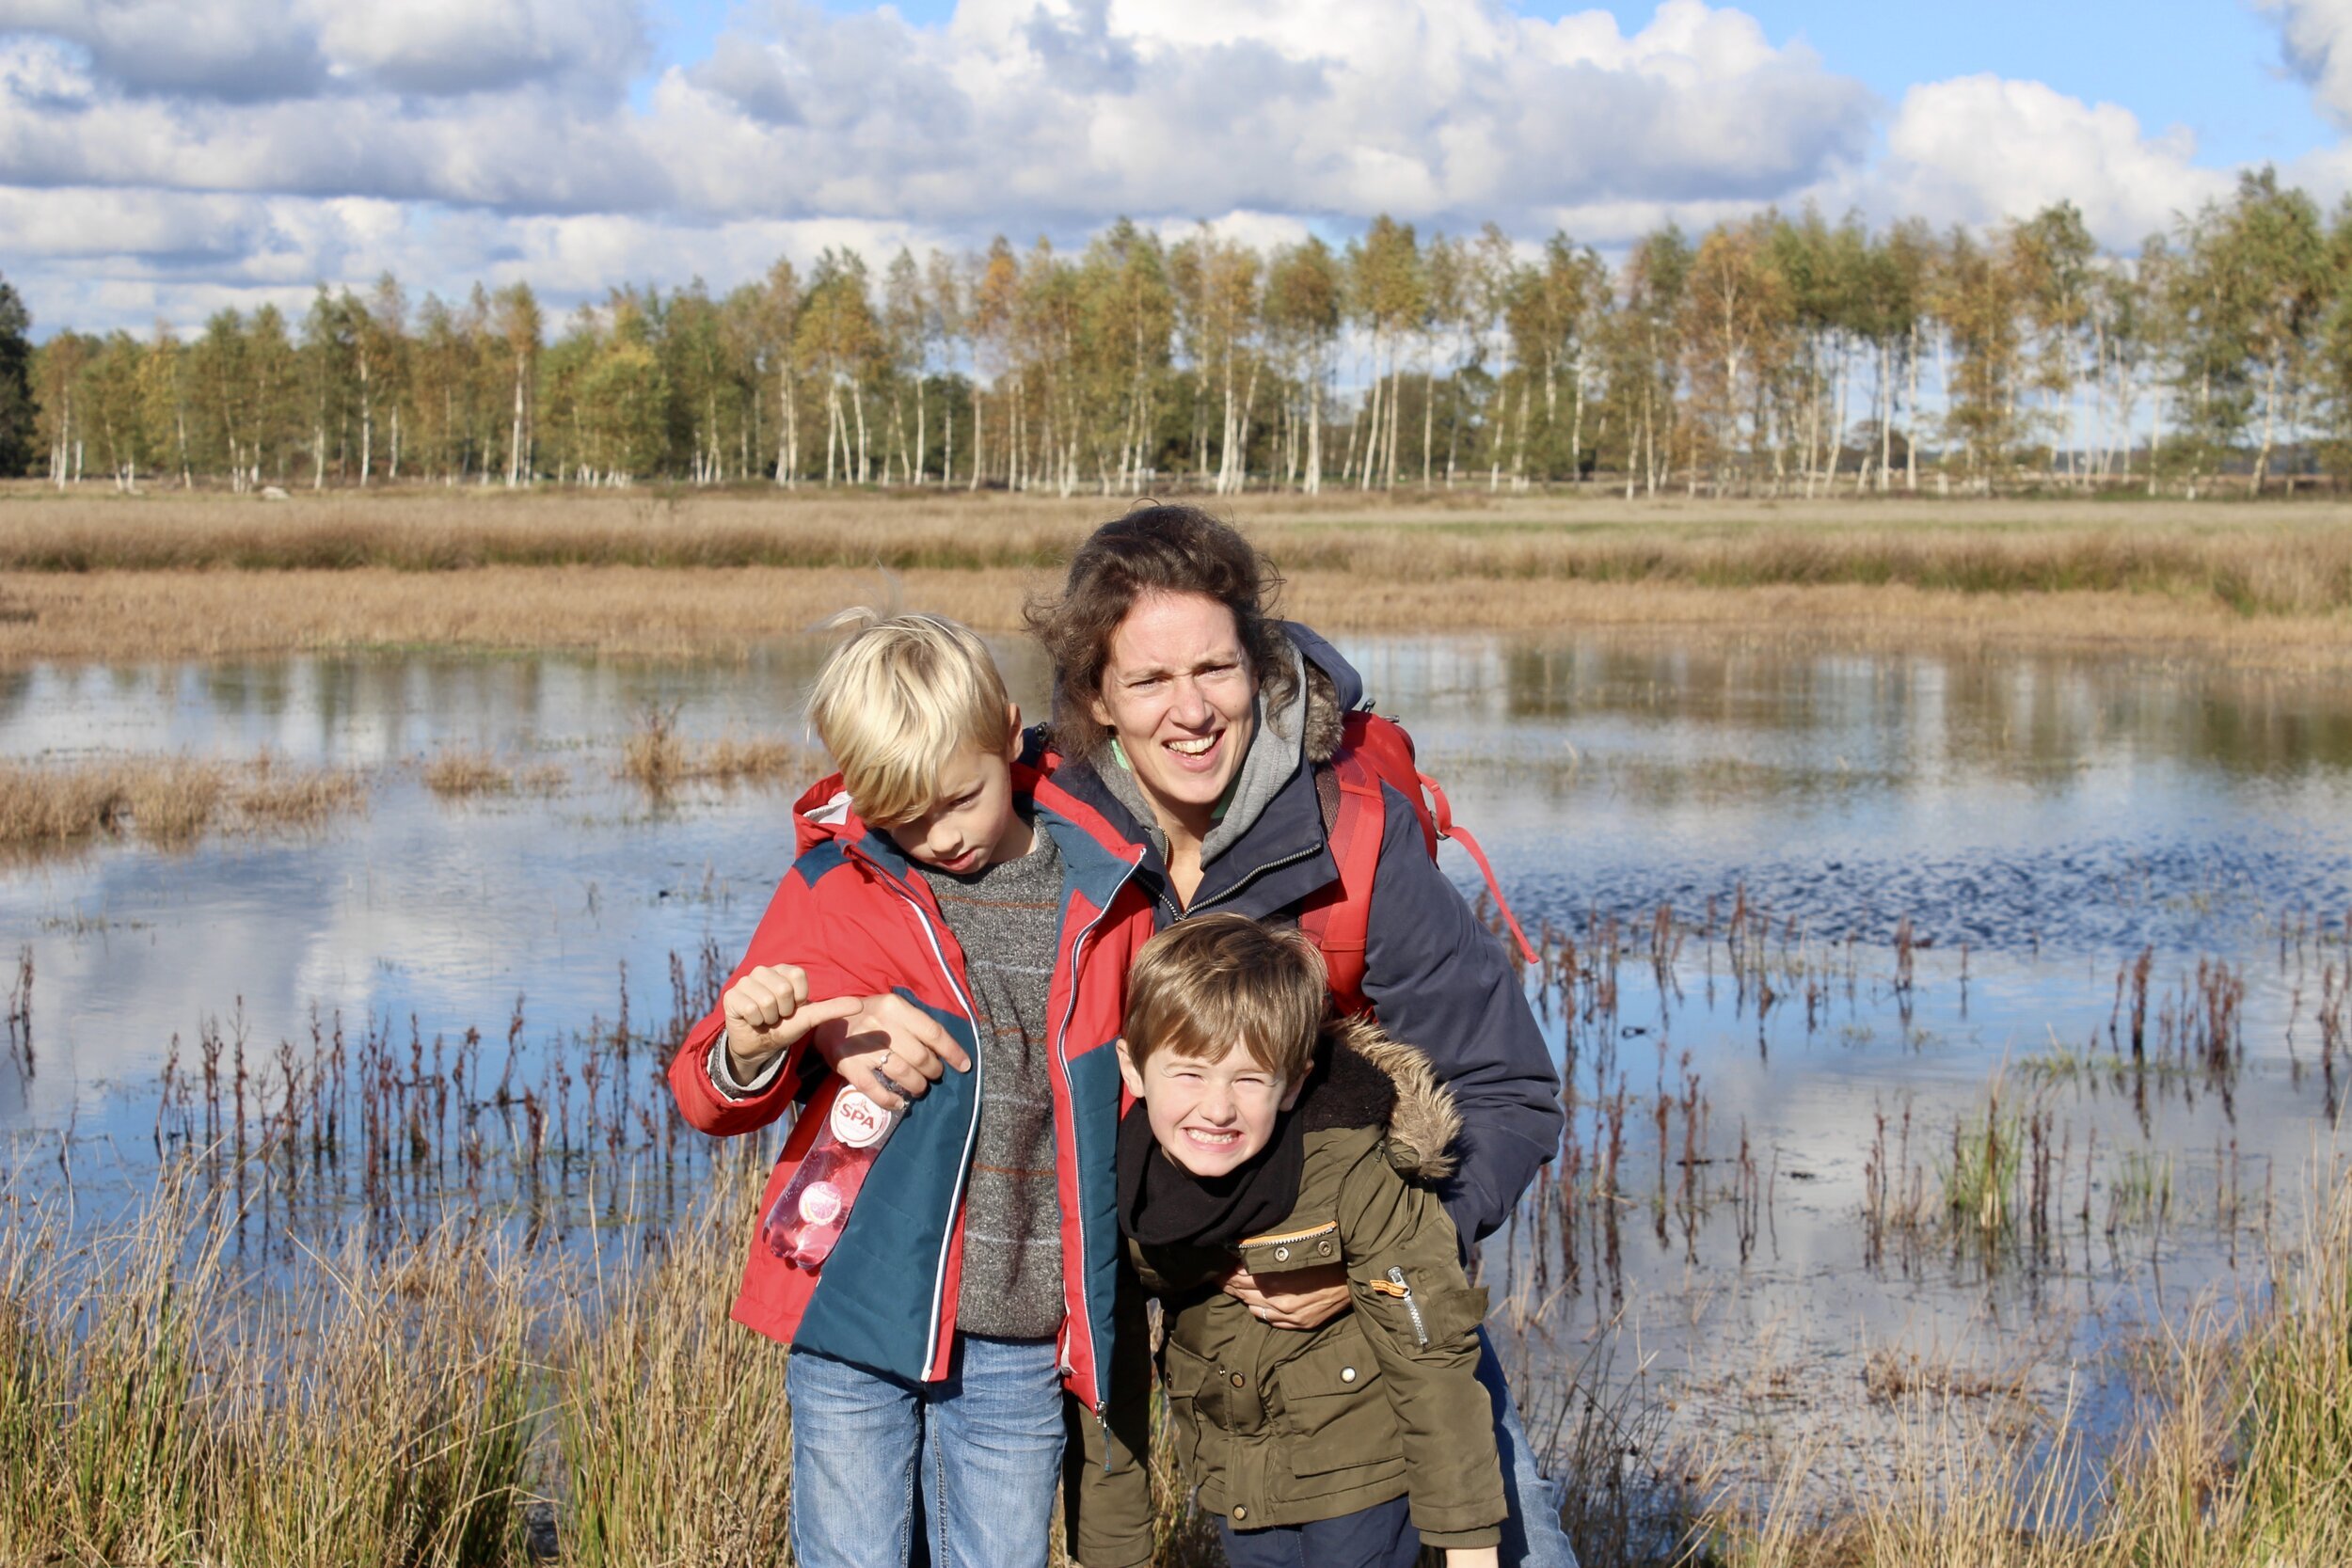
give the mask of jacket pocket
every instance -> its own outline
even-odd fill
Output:
[[[1224,1418],[1222,1386],[1216,1381],[1215,1365],[1169,1338],[1163,1347],[1162,1372],[1180,1469],[1188,1487],[1197,1487],[1204,1481],[1199,1464],[1204,1423],[1220,1423]]]
[[[1361,1332],[1350,1322],[1344,1322],[1314,1347],[1279,1368],[1276,1384],[1280,1402],[1279,1427],[1284,1435],[1290,1470],[1299,1477],[1325,1475],[1377,1464],[1397,1457],[1394,1426],[1378,1364]]]
[[[1314,1227],[1247,1239],[1238,1245],[1242,1266],[1255,1275],[1268,1275],[1299,1269],[1336,1264],[1342,1261],[1337,1222],[1333,1221]]]

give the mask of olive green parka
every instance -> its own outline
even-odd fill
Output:
[[[1429,1546],[1471,1547],[1497,1544],[1505,1508],[1490,1397],[1474,1377],[1487,1293],[1466,1282],[1456,1230],[1428,1182],[1445,1176],[1461,1120],[1424,1056],[1359,1019],[1329,1024],[1320,1066],[1290,1114],[1303,1117],[1304,1160],[1297,1202],[1284,1222],[1231,1248],[1127,1245],[1127,1255],[1145,1291],[1161,1299],[1163,1338],[1157,1356],[1184,1480],[1203,1507],[1245,1530],[1335,1517],[1406,1496],[1413,1524]],[[1314,1331],[1284,1330],[1261,1322],[1216,1282],[1236,1260],[1271,1288],[1288,1272],[1340,1263],[1347,1273],[1353,1307]],[[1089,1433],[1083,1515],[1107,1537],[1149,1538],[1149,1486],[1124,1442],[1106,1465],[1098,1433]],[[1129,1433],[1140,1428],[1132,1408],[1107,1424]]]

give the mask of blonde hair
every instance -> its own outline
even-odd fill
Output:
[[[920,817],[936,799],[943,764],[966,743],[1001,756],[1011,743],[1013,725],[1009,700],[994,661],[980,639],[967,627],[943,616],[916,613],[888,615],[862,607],[836,614],[826,626],[852,633],[828,658],[808,702],[809,720],[839,770],[855,811],[870,825],[888,826]]]
[[[1129,1057],[1138,1070],[1161,1048],[1207,1061],[1220,1061],[1238,1041],[1263,1067],[1288,1084],[1302,1081],[1312,1063],[1327,1004],[1325,961],[1313,943],[1296,929],[1271,927],[1241,914],[1224,913],[1187,918],[1149,940],[1130,969],[1124,1029]]]

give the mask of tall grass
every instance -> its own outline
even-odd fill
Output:
[[[1249,497],[1230,505],[1286,572],[1398,583],[1486,579],[1739,588],[1852,585],[1976,594],[2125,593],[2216,604],[2240,614],[2326,614],[2352,609],[2352,535],[2338,508],[2220,510],[2154,504],[2136,509],[1963,505],[1631,508],[1585,501],[1471,499],[1370,505],[1360,499]],[[1125,508],[1123,499],[1017,498],[707,499],[679,503],[638,498],[529,497],[492,501],[413,494],[263,509],[199,497],[135,504],[66,499],[0,511],[0,571],[39,574],[199,570],[463,572],[494,567],[633,567],[706,572],[748,568],[1051,573],[1095,523]]]
[[[780,738],[728,736],[707,743],[694,741],[678,731],[675,706],[650,705],[640,711],[625,742],[618,775],[659,798],[688,783],[755,784],[776,786],[806,783],[831,770],[821,753]]]
[[[210,828],[310,828],[365,804],[366,785],[358,773],[342,769],[290,767],[266,753],[242,765],[182,756],[131,755],[62,765],[0,760],[0,847],[62,846],[99,836],[130,835],[161,846],[183,846]]]
[[[551,1411],[567,1560],[586,1568],[633,1568],[642,1563],[692,1562],[717,1568],[756,1568],[783,1560],[788,1522],[791,1437],[784,1393],[787,1355],[777,1345],[728,1320],[725,1309],[740,1278],[746,1218],[755,1212],[766,1170],[755,1161],[723,1157],[702,1202],[662,1233],[659,1251],[649,1258],[630,1257],[625,1244],[562,1309],[552,1359],[564,1392]]]
[[[48,1222],[0,1234],[0,1561],[449,1568],[525,1563],[525,1504],[551,1499],[564,1560],[580,1564],[769,1564],[785,1559],[792,1432],[783,1398],[785,1353],[726,1319],[761,1168],[730,1153],[686,1212],[657,1231],[624,1230],[568,1260],[509,1251],[494,1234],[451,1228],[303,1252],[295,1267],[256,1280],[235,1264],[233,1211],[182,1169],[122,1223],[84,1241]],[[1773,1494],[1750,1512],[1718,1511],[1677,1548],[1633,1529],[1586,1530],[1591,1568],[1680,1560],[1740,1568],[2090,1567],[2265,1568],[2352,1562],[2352,1187],[2325,1198],[2301,1248],[2280,1260],[2269,1299],[2235,1317],[2210,1310],[2144,1351],[2138,1398],[2101,1456],[2073,1419],[2037,1433],[1971,1417],[1951,1390],[1922,1384],[1886,1491],[1820,1504],[1803,1448]],[[1188,1514],[1159,1445],[1165,1568],[1201,1568],[1216,1560],[1200,1520]],[[1630,1427],[1613,1414],[1599,1465],[1618,1467]]]
[[[350,1564],[432,1568],[504,1560],[516,1537],[534,1415],[528,1338],[535,1316],[519,1259],[457,1235],[426,1236],[391,1258],[370,1257],[355,1244],[278,1291],[239,1278],[227,1252],[234,1217],[183,1173],[121,1227],[73,1246],[53,1227],[10,1232],[0,1255],[0,1560],[147,1563]]]
[[[1949,1568],[1978,1563],[2049,1568],[2123,1564],[2160,1568],[2314,1568],[2352,1561],[2352,1185],[2318,1197],[2311,1232],[2299,1253],[2280,1261],[2267,1306],[2242,1319],[2208,1309],[2160,1340],[2142,1360],[2138,1398],[2105,1461],[2091,1457],[2083,1431],[2068,1417],[2055,1430],[2016,1436],[1963,1417],[1948,1399],[1917,1401],[1891,1490],[1826,1519],[1801,1513],[1792,1484],[1757,1514],[1716,1519],[1708,1555],[1726,1568],[1775,1568],[1835,1563],[1843,1568]]]

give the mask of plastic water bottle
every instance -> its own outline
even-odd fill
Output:
[[[772,1253],[793,1266],[813,1270],[822,1264],[835,1245],[856,1196],[878,1152],[898,1120],[900,1113],[885,1110],[861,1091],[844,1086],[833,1101],[825,1125],[772,1206],[762,1231]]]

